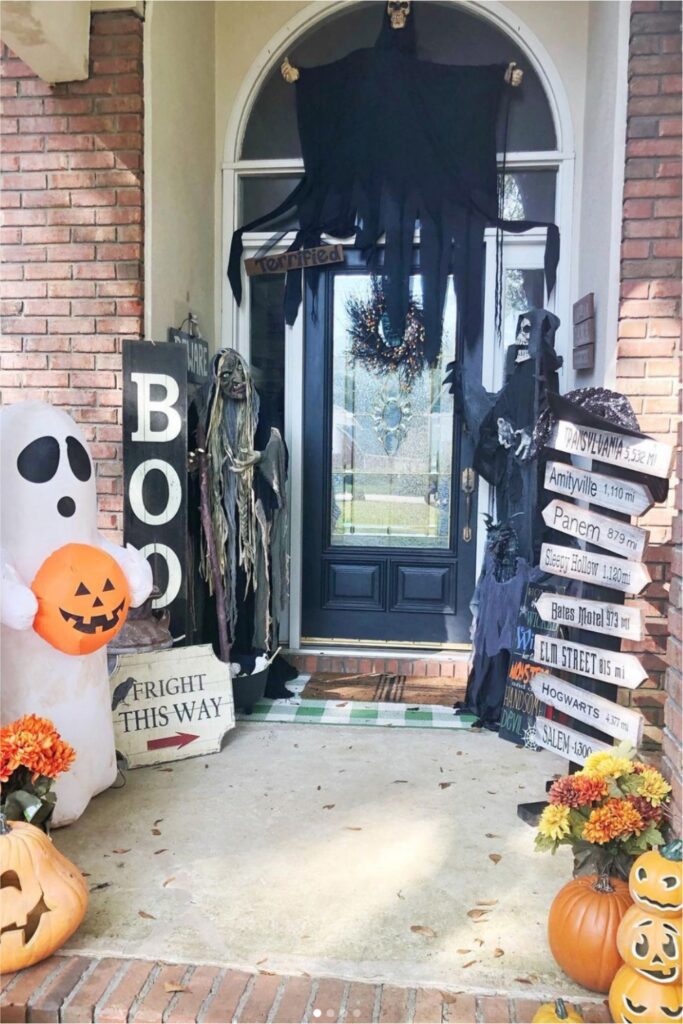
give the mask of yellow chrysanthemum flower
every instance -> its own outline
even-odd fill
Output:
[[[559,804],[548,804],[541,815],[538,828],[541,835],[554,840],[560,840],[570,832],[569,815],[569,807]]]
[[[651,767],[647,767],[640,773],[640,781],[637,792],[638,795],[646,798],[653,806],[657,807],[666,799],[672,788],[658,771]]]
[[[632,774],[634,770],[633,762],[628,758],[617,756],[607,751],[596,751],[587,758],[583,769],[579,774],[585,775],[591,778],[615,778],[622,775]]]

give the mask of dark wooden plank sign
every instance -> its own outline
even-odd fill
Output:
[[[590,319],[594,318],[595,314],[594,293],[588,293],[573,304],[573,315],[572,319],[574,325],[578,324]]]
[[[573,368],[578,370],[593,369],[595,360],[595,343],[596,339],[594,293],[589,293],[573,304]]]
[[[519,613],[515,648],[511,657],[501,713],[499,733],[500,738],[519,744],[534,746],[534,725],[536,717],[545,713],[544,703],[536,697],[530,685],[532,677],[543,670],[532,662],[536,635],[555,636],[560,632],[558,625],[543,620],[537,610],[538,599],[549,590],[546,586],[529,582]]]
[[[110,684],[116,748],[126,759],[129,769],[218,752],[223,736],[235,723],[230,666],[216,658],[210,645],[201,645],[157,652],[119,656]]]
[[[292,270],[313,267],[319,267],[334,263],[343,263],[345,258],[343,244],[334,244],[315,247],[277,255],[244,259],[247,276],[256,276],[265,274],[282,273]]]
[[[154,609],[170,608],[170,630],[176,639],[188,634],[188,617],[186,540],[187,536],[187,349],[182,345],[123,340],[123,457],[124,479],[124,540],[139,549],[151,563],[155,585],[161,594],[154,602]]]

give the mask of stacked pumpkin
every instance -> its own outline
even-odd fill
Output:
[[[635,861],[629,876],[629,888],[634,904],[623,916],[617,932],[617,947],[624,964],[618,971],[610,988],[609,1005],[614,1022],[658,1024],[683,1020],[683,995],[681,981],[682,955],[682,841],[677,840],[658,850],[650,850]]]

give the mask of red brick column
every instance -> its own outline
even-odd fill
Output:
[[[631,7],[628,116],[621,275],[622,279],[617,372],[619,390],[629,395],[644,431],[675,444],[680,417],[681,207],[681,4],[654,0],[634,0]],[[680,783],[681,739],[680,700],[680,615],[670,606],[680,598],[680,548],[673,544],[674,494],[666,508],[653,509],[642,521],[651,530],[647,561],[654,582],[646,592],[647,638],[631,648],[640,652],[651,679],[630,697],[641,708],[650,722],[649,739],[660,740],[665,719],[663,739],[665,769]],[[669,666],[667,680],[668,695],[664,709],[668,650]],[[668,631],[673,635],[666,648]]]
[[[0,382],[2,403],[38,398],[66,408],[85,428],[96,461],[101,529],[120,533],[122,523],[121,396],[121,338],[143,335],[143,129],[142,22],[131,13],[100,13],[92,16],[89,79],[50,87],[5,48],[2,54],[2,135],[3,204],[2,333],[0,340]]]

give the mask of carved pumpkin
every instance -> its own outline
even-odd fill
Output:
[[[681,976],[682,954],[680,921],[666,918],[644,909],[638,905],[633,905],[625,914],[619,927],[617,938],[617,944],[620,955],[626,964],[653,981],[666,984],[678,981]]]
[[[51,840],[39,829],[25,822],[6,821],[0,814],[0,918],[1,926],[0,949],[0,973],[23,969],[49,956],[64,944],[82,922],[88,903],[88,890],[84,877],[54,846]]]
[[[35,631],[56,649],[71,655],[84,655],[94,652],[112,640],[124,624],[130,603],[130,592],[124,574],[115,560],[102,549],[82,544],[68,544],[53,552],[40,567],[31,587],[38,600],[38,610],[34,622]]]
[[[626,964],[617,973],[610,989],[609,1006],[613,1021],[619,1024],[663,1024],[683,1021],[683,992],[680,984],[660,984],[647,979]]]
[[[571,1024],[579,1024],[579,1022],[583,1022],[583,1018],[576,1008],[571,1005],[566,1003],[561,998],[557,998],[554,1003],[549,1003],[541,1005],[535,1014],[532,1020],[532,1024],[558,1024],[558,1022],[571,1022]]]
[[[620,880],[603,876],[590,875],[577,877],[565,885],[558,893],[551,906],[548,921],[548,940],[554,958],[567,975],[585,987],[605,994],[622,962],[617,947],[617,931],[622,918],[632,902],[626,883]]]
[[[681,840],[677,840],[657,850],[653,849],[641,855],[634,863],[629,876],[629,885],[631,894],[636,904],[659,915],[673,918],[680,917],[683,906],[682,886],[683,876],[682,853],[683,845]]]

